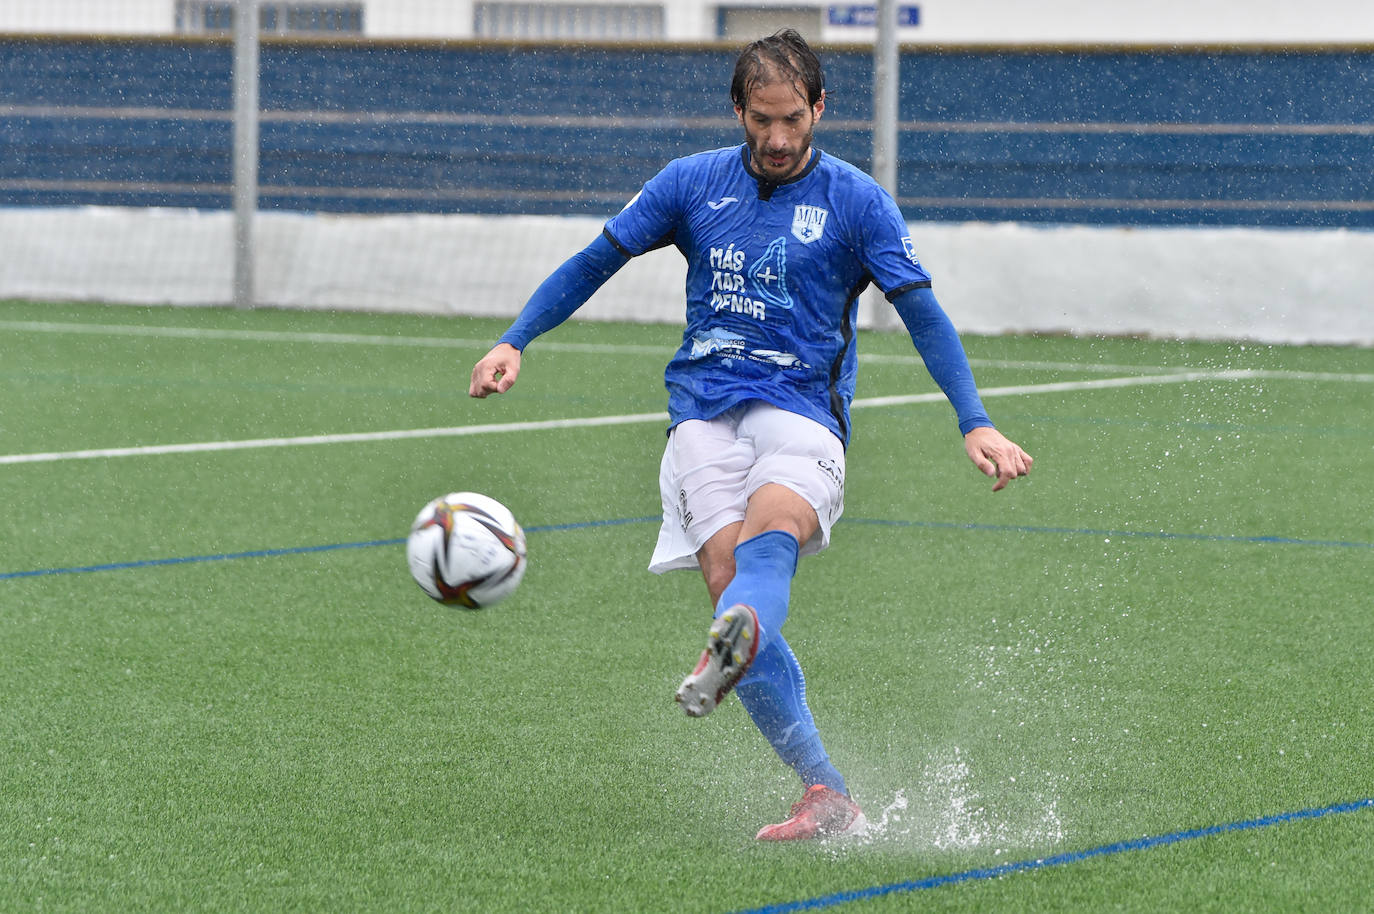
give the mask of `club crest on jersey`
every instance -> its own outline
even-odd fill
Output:
[[[911,237],[907,236],[902,239],[903,244],[907,258],[914,265],[920,266],[914,243]]]
[[[821,239],[828,214],[827,210],[818,206],[810,205],[796,205],[794,212],[794,218],[791,230],[793,236],[803,243],[808,244]]]

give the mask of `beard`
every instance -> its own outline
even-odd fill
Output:
[[[746,125],[745,132],[753,166],[760,175],[771,182],[780,183],[793,177],[804,168],[808,161],[814,134],[814,128],[808,128],[804,134],[782,147],[767,148],[763,137],[754,135]]]

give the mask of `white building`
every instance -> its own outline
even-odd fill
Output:
[[[258,0],[264,31],[279,34],[350,34],[379,39],[451,39],[496,38],[703,42],[753,37],[790,24],[820,43],[871,42],[873,0],[547,0]],[[1367,0],[1164,0],[1142,3],[1119,0],[899,0],[900,40],[907,43],[972,44],[1042,43],[1079,44],[1324,44],[1374,41],[1374,2]],[[216,32],[228,29],[236,0],[0,0],[0,33],[73,33],[131,35]]]

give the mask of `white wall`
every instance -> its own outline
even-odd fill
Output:
[[[1342,230],[1038,227],[1006,223],[913,223],[919,256],[935,277],[936,292],[962,331],[979,333],[1050,332],[1374,346],[1374,232]],[[378,216],[263,213],[258,218],[258,297],[261,304],[317,309],[359,309],[513,316],[547,273],[598,234],[603,221],[595,218],[408,215]],[[225,304],[232,299],[232,220],[226,211],[93,208],[0,209],[0,297],[192,305]],[[582,318],[680,323],[684,263],[671,247],[633,260],[578,314]],[[899,327],[889,306],[865,302],[865,326]]]
[[[467,38],[472,36],[474,19],[473,0],[369,0],[364,13],[364,29],[369,38],[417,38],[436,39]]]
[[[1126,0],[896,0],[899,4],[914,2],[920,9],[920,26],[900,31],[903,42],[955,43],[1117,43],[1178,44],[1201,43],[1306,43],[1367,42],[1374,39],[1374,0],[1151,0],[1147,3]],[[855,38],[871,41],[873,33],[854,29]]]
[[[105,34],[159,34],[172,32],[175,21],[174,0],[0,0],[0,32],[26,32],[41,33],[86,32]]]
[[[1152,0],[1148,4],[1126,0],[897,0],[920,8],[920,26],[900,31],[901,41],[940,43],[1230,43],[1237,42],[1284,43],[1374,42],[1374,0]],[[0,32],[70,32],[166,34],[174,28],[174,0],[0,0]],[[459,38],[472,36],[472,0],[366,0],[365,29],[372,37]],[[715,39],[717,5],[795,7],[809,0],[662,0],[668,39],[701,42]],[[872,41],[873,31],[861,28],[825,28],[823,38],[828,41]],[[594,0],[541,0],[545,2],[587,3]],[[595,0],[599,2],[654,2],[650,0]],[[839,5],[847,2],[872,3],[876,0],[834,0]],[[825,9],[826,0],[810,0],[811,5]]]

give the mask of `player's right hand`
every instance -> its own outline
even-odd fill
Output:
[[[476,398],[484,398],[493,393],[503,393],[510,389],[517,379],[521,363],[521,351],[510,344],[500,343],[489,351],[473,368],[469,391],[470,396]]]

